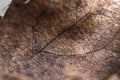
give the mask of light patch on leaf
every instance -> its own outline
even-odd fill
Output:
[[[12,1],[13,0],[0,0],[0,16],[3,17],[4,17],[4,16],[6,12],[9,7],[9,6]]]

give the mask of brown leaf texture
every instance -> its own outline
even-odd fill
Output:
[[[0,75],[0,80],[105,80],[111,76],[111,75],[116,74],[119,76],[120,62],[120,34],[119,29],[120,31],[120,0],[62,0],[30,0],[30,2],[26,4],[21,4],[26,0],[13,0],[13,1],[4,18],[0,23]]]

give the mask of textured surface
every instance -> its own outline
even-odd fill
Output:
[[[71,80],[105,80],[113,74],[117,74],[117,73],[120,68],[120,58],[119,60],[120,54],[120,31],[119,33],[120,25],[120,0],[90,0],[92,1],[86,0],[32,0],[26,5],[22,4],[25,0],[19,1],[21,0],[14,0],[10,7],[5,17],[0,24],[0,66],[1,80],[7,80],[5,79],[14,80]]]

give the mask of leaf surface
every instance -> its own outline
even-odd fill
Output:
[[[22,80],[61,80],[102,80],[106,79],[111,75],[115,73],[119,70],[120,66],[119,61],[119,52],[120,37],[119,39],[120,31],[119,33],[120,25],[120,0],[95,0],[91,1],[85,0],[56,0],[52,1],[48,0],[38,0],[34,1],[32,0],[26,5],[21,4],[17,2],[13,1],[11,6],[6,15],[4,20],[0,24],[0,69],[1,73],[6,74],[11,74],[17,77]]]

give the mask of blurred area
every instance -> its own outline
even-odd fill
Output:
[[[4,17],[5,14],[10,5],[12,1],[13,0],[0,0],[0,17]]]
[[[120,80],[120,75],[116,74],[114,74],[110,76],[107,80]]]

